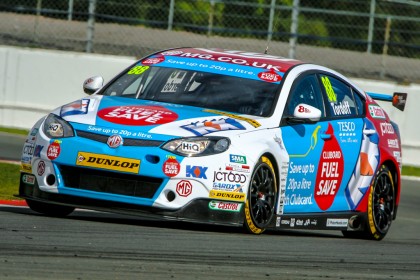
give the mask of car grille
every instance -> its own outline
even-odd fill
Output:
[[[64,185],[69,188],[73,188],[105,193],[109,193],[137,197],[148,198],[152,198],[162,183],[162,179],[143,176],[117,173],[105,171],[65,166],[60,166],[59,168],[64,181]]]
[[[124,146],[134,146],[153,147],[157,147],[161,145],[165,141],[151,140],[138,139],[128,138],[124,138],[123,145]],[[77,135],[80,137],[86,138],[92,140],[103,143],[107,143],[109,136],[105,135],[88,132],[79,130],[76,130]]]

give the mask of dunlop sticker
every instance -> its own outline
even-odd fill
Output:
[[[245,200],[245,193],[241,193],[235,192],[225,191],[211,190],[209,194],[209,197],[212,198],[223,200],[242,201],[241,202]]]
[[[90,153],[84,152],[79,152],[76,161],[76,165],[81,166],[98,168],[117,171],[132,173],[138,173],[140,165],[140,160],[111,156],[107,155]]]

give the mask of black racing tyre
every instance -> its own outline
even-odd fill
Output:
[[[60,205],[52,204],[45,203],[33,200],[27,199],[26,198],[26,202],[31,210],[48,216],[57,217],[63,217],[67,216],[72,213],[75,209],[74,207]]]
[[[266,228],[270,223],[275,214],[274,211],[276,202],[277,186],[275,172],[272,164],[268,157],[263,156],[256,165],[253,173],[251,179],[246,202],[244,207],[245,215],[245,220],[244,225],[248,232],[255,234],[260,234],[265,231]]]
[[[371,239],[376,240],[382,240],[388,232],[392,222],[395,208],[395,190],[392,175],[388,168],[383,164],[379,170],[378,170],[370,187],[370,191],[368,200],[367,219],[364,231],[358,232],[343,231],[343,235],[346,237]]]

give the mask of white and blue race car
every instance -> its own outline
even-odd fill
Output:
[[[29,134],[23,148],[19,196],[25,198],[31,210],[56,217],[69,215],[76,207],[205,223],[245,226],[250,233],[259,234],[268,229],[328,229],[341,230],[345,236],[380,240],[386,235],[397,212],[401,186],[401,143],[398,127],[373,99],[389,101],[397,108],[404,110],[406,94],[385,95],[364,92],[344,76],[328,68],[295,60],[264,54],[218,49],[181,48],[157,52],[134,63],[104,86],[102,77],[93,77],[84,81],[84,89],[88,96],[56,109],[36,123]]]

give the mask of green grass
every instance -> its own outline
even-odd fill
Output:
[[[19,199],[13,196],[13,195],[18,193],[20,174],[20,165],[17,164],[3,163],[0,162],[0,200],[14,200]]]
[[[1,172],[0,173],[0,200],[11,200],[20,199],[13,196],[13,195],[18,193],[20,174],[20,165],[7,163],[0,163],[0,168]],[[403,167],[402,174],[408,176],[416,176],[420,177],[420,167],[415,167],[407,166]]]
[[[0,132],[14,133],[15,134],[27,135],[29,131],[24,129],[11,128],[5,127],[1,127],[0,125]]]

